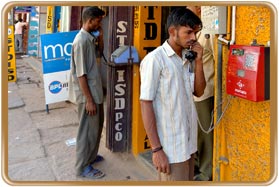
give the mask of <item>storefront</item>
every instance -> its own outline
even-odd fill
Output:
[[[117,152],[131,152],[135,157],[149,152],[150,146],[143,126],[139,101],[140,83],[140,77],[139,73],[140,61],[145,55],[163,43],[167,37],[164,24],[169,13],[173,7],[165,6],[129,6],[109,7],[101,7],[107,13],[103,20],[104,39],[105,43],[104,56],[99,58],[99,64],[101,69],[104,88],[107,92],[106,121],[106,144],[108,149]],[[219,124],[214,129],[214,146],[213,181],[267,181],[275,174],[271,164],[274,148],[270,139],[275,134],[271,130],[271,102],[268,100],[260,102],[254,102],[237,97],[233,97]],[[225,33],[216,33],[215,38],[215,72],[215,109],[226,102],[229,95],[226,91],[226,74],[230,43],[224,43],[224,40],[231,41],[236,44],[250,45],[253,39],[257,39],[258,44],[267,45],[275,34],[271,24],[273,14],[270,7],[262,6],[237,6],[233,8],[226,6],[225,20],[226,24]],[[42,7],[23,9],[13,9],[13,20],[21,18],[30,23],[26,30],[25,47],[27,54],[40,57],[39,35],[47,32],[52,33],[79,30],[81,26],[81,19],[82,7],[78,6]],[[116,65],[111,56],[120,46],[133,46],[139,56],[139,62],[132,61],[128,57],[125,65]],[[220,117],[219,111],[214,111],[215,123]],[[270,69],[274,69],[276,62],[272,62]],[[39,25],[35,25],[32,21],[38,21]],[[27,47],[37,47],[35,50]],[[221,113],[225,110],[223,105]],[[215,20],[215,25],[220,20]],[[270,47],[275,47],[274,42]],[[275,96],[271,94],[271,100]],[[33,42],[35,38],[39,40]]]

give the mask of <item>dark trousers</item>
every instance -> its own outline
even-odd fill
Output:
[[[80,175],[84,169],[94,161],[97,155],[99,147],[102,132],[104,120],[104,117],[103,104],[97,104],[97,114],[93,116],[87,115],[85,107],[85,103],[83,103],[78,105],[78,110],[79,126],[76,141],[76,166],[75,164],[77,175]]]
[[[213,147],[213,131],[212,131],[208,134],[202,131],[200,127],[198,129],[198,143],[197,164],[200,172],[202,173],[210,179],[212,177]],[[211,97],[207,99],[199,102],[195,102],[199,119],[203,129],[207,131],[209,129],[211,121],[211,113],[213,109],[214,105],[214,97]]]

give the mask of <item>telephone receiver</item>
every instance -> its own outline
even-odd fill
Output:
[[[190,49],[191,50],[187,50],[185,54],[185,58],[188,60],[190,60],[188,61],[192,63],[195,59],[197,56],[197,52],[193,51]]]
[[[97,30],[90,33],[92,34],[92,35],[96,37],[98,37],[100,34],[99,30]]]
[[[191,49],[192,47],[191,45],[190,48],[186,51],[185,58],[191,63],[194,61],[197,56],[197,52],[196,52]],[[190,42],[192,46],[195,42],[198,42],[196,40],[191,40]]]
[[[197,52],[193,51],[190,49],[188,50],[187,50],[185,54],[185,58],[190,62],[189,65],[189,72],[193,73],[194,72],[194,68],[195,64],[193,63],[192,63],[195,59],[197,55]]]

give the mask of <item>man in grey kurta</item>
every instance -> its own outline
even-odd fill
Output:
[[[104,119],[103,104],[103,92],[101,78],[97,64],[96,57],[96,45],[95,45],[97,38],[90,33],[99,29],[100,35],[98,38],[98,42],[102,42],[103,34],[101,27],[101,22],[104,12],[97,7],[87,7],[89,8],[84,8],[82,16],[83,22],[83,26],[73,41],[71,61],[71,71],[69,83],[69,100],[78,105],[78,111],[79,125],[76,146],[76,172],[78,176],[86,177],[94,179],[99,178],[104,176],[104,173],[92,166],[97,157]]]

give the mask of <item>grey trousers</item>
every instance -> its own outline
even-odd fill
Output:
[[[22,52],[23,50],[23,41],[22,34],[15,34],[15,42],[14,40],[15,46],[15,50],[18,51]]]
[[[198,163],[199,171],[209,178],[213,177],[212,176],[213,148],[213,131],[212,131],[208,134],[204,133],[199,126],[198,131],[198,148],[197,159]],[[195,102],[199,119],[204,130],[208,130],[211,122],[211,113],[213,109],[214,105],[214,97],[211,97],[207,99],[199,102]]]
[[[97,114],[93,116],[87,115],[85,107],[85,103],[83,103],[78,105],[78,110],[79,126],[76,141],[76,165],[75,163],[76,171],[76,175],[80,175],[84,169],[94,161],[97,155],[99,147],[102,132],[104,120],[104,117],[103,104],[97,104]]]

